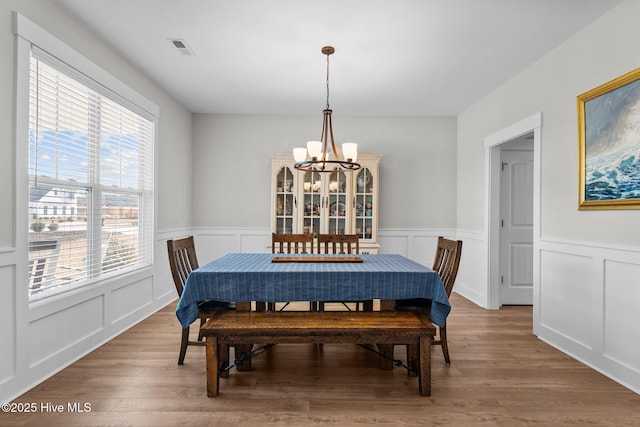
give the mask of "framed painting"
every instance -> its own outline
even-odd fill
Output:
[[[578,96],[579,154],[579,210],[612,209],[640,209],[640,68]]]

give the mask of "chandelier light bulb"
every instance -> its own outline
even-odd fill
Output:
[[[316,158],[315,159],[319,158],[322,152],[323,144],[321,141],[311,141],[307,142],[307,150],[309,154],[309,155],[312,159]]]
[[[302,162],[306,160],[307,154],[307,149],[303,147],[298,147],[293,149],[293,155],[296,163],[297,162]]]
[[[355,143],[343,143],[342,145],[342,149],[343,155],[345,160],[353,162],[357,162],[357,144]]]

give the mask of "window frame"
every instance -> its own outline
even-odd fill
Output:
[[[152,269],[154,264],[154,251],[156,231],[157,199],[157,150],[159,107],[41,28],[19,13],[14,12],[14,32],[16,36],[15,115],[15,150],[16,162],[15,166],[16,180],[14,199],[15,200],[14,239],[16,250],[20,255],[16,275],[17,293],[30,302],[34,302],[81,288],[91,288],[97,283],[129,274],[133,271]],[[29,124],[29,87],[31,52],[32,48],[40,50],[69,67],[59,70],[75,78],[82,76],[79,80],[85,85],[88,80],[94,85],[99,85],[101,94],[122,105],[151,122],[152,128],[151,167],[151,199],[148,207],[152,210],[148,218],[150,225],[143,232],[148,240],[149,254],[149,262],[131,269],[126,268],[87,279],[55,291],[44,291],[30,297],[28,282],[28,262],[29,180],[28,152]]]

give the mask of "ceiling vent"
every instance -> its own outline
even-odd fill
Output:
[[[189,56],[194,56],[195,54],[192,49],[188,46],[184,39],[168,39],[175,49],[179,51],[181,54]]]

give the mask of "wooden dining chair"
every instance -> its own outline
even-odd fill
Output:
[[[280,233],[272,233],[272,254],[301,254],[314,253],[314,247],[313,243],[314,239],[313,233],[286,234]],[[269,311],[275,311],[276,303],[268,303],[267,307]],[[313,311],[315,308],[315,303],[310,302],[310,307]],[[290,302],[285,302],[285,304],[280,310],[284,309]]]
[[[190,273],[199,267],[195,249],[195,245],[193,235],[185,238],[167,241],[168,254],[170,267],[177,292],[181,298],[185,283]],[[206,301],[199,304],[199,311],[200,327],[204,324],[206,320],[216,312],[222,310],[231,310],[235,309],[235,304],[216,301]],[[182,337],[178,362],[179,366],[183,364],[188,346],[203,346],[206,344],[202,341],[202,337],[199,333],[197,341],[190,340],[190,327],[182,328]]]
[[[313,240],[313,233],[290,234],[272,233],[272,253],[295,254],[299,254],[314,253]]]
[[[359,254],[359,238],[357,234],[319,234],[317,239],[318,249],[318,253],[333,254]]]
[[[319,254],[360,254],[359,243],[359,238],[357,234],[318,234],[317,242]],[[341,303],[349,310],[352,311],[352,310],[349,304],[355,304],[355,311],[359,311],[360,305],[361,303],[363,306],[363,311],[372,311],[373,301],[330,301]],[[323,312],[325,308],[325,302],[318,302],[318,309]]]
[[[438,239],[434,263],[432,269],[437,272],[443,283],[447,296],[449,297],[454,285],[459,267],[463,242],[459,240],[451,240],[440,236]],[[431,301],[423,299],[396,300],[396,310],[401,311],[411,310],[412,311],[423,311],[428,314],[430,310]],[[446,324],[438,329],[439,339],[432,339],[432,345],[441,345],[446,364],[450,364],[450,358],[448,348],[446,328]],[[407,359],[410,366],[416,366],[418,348],[413,346],[407,346]]]

